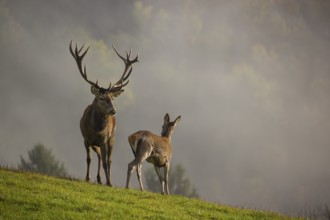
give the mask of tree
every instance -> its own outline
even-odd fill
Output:
[[[189,197],[195,197],[195,198],[199,197],[199,195],[196,188],[192,185],[188,177],[185,177],[185,171],[184,167],[180,164],[176,164],[173,168],[171,166],[169,173],[169,189],[170,193],[175,194],[181,195]],[[161,187],[159,179],[154,169],[155,168],[149,168],[145,173],[145,179],[147,187],[150,191],[157,192],[159,192]]]
[[[330,209],[327,204],[326,206],[325,204],[324,208],[323,215],[325,219],[330,220]]]
[[[304,218],[305,219],[322,220],[330,220],[330,209],[328,205],[326,204],[325,203],[324,207],[317,207],[313,208],[305,207],[305,209],[301,211],[300,217]]]
[[[28,153],[29,160],[25,160],[21,155],[21,163],[17,165],[19,169],[22,170],[41,173],[53,176],[64,177],[69,177],[68,173],[64,166],[64,164],[57,161],[52,153],[51,149],[49,149],[45,148],[43,144],[36,144]]]

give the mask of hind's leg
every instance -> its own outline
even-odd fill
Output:
[[[141,177],[142,175],[142,164],[138,164],[137,167],[136,172],[137,170],[137,175],[140,187],[141,190],[144,191],[144,189]]]
[[[152,150],[152,148],[146,143],[141,142],[137,147],[137,150],[135,159],[130,163],[129,162],[127,174],[126,188],[129,188],[130,180],[131,175],[134,170],[137,169],[137,173],[141,190],[143,190],[143,186],[141,176],[142,172],[141,170],[142,166],[142,162],[148,158],[149,157]]]
[[[165,191],[164,190],[164,178],[161,172],[161,171],[160,167],[154,166],[156,172],[159,178],[159,180],[161,184],[161,192],[163,195]]]
[[[169,191],[168,180],[169,174],[170,164],[169,162],[167,163],[166,164],[164,168],[165,183],[165,186],[166,194],[170,194]]]

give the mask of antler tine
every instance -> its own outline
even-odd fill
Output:
[[[79,50],[78,53],[80,53],[83,48],[84,48],[85,44],[83,44]],[[77,45],[76,43],[76,47],[77,49]],[[88,48],[89,50],[89,47]]]
[[[84,57],[87,53],[90,47],[89,45],[85,51],[84,51],[82,55],[79,55],[82,50],[83,49],[85,45],[81,45],[83,46],[78,50],[77,45],[76,43],[76,45],[75,54],[79,60],[81,64],[83,63],[81,63]]]
[[[119,54],[119,53],[113,44],[112,45],[112,46],[118,56],[126,63],[126,59]]]
[[[128,51],[130,52],[126,51],[127,57],[128,61],[131,55],[132,49],[131,49]]]
[[[110,81],[109,87],[107,88],[108,92],[110,90],[112,85]]]
[[[72,39],[70,42],[70,47],[69,47],[71,55],[73,56],[76,61],[76,58],[73,51],[72,46]]]
[[[134,60],[131,61],[132,63],[139,62],[138,57],[139,59],[139,54],[137,52],[137,55]]]
[[[83,69],[82,64],[83,59],[87,53],[90,47],[90,46],[87,47],[84,52],[80,55],[80,54],[85,46],[85,44],[84,44],[78,49],[77,43],[75,49],[73,52],[72,45],[72,39],[70,42],[70,47],[69,47],[71,55],[72,55],[76,62],[80,73],[82,77],[83,77],[85,81],[89,83],[90,85],[98,87],[98,83],[97,82],[95,83],[92,81],[88,80],[87,75],[86,66],[85,64]]]

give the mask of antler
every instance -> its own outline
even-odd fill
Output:
[[[119,91],[128,84],[129,80],[127,80],[130,75],[132,71],[132,64],[136,62],[138,62],[138,53],[137,56],[132,60],[130,60],[131,52],[133,51],[126,51],[126,59],[122,56],[119,53],[116,49],[114,45],[112,45],[117,55],[122,59],[125,64],[125,68],[123,73],[120,79],[112,86],[111,87],[111,82],[107,89],[102,88],[98,86],[98,82],[94,83],[93,81],[88,80],[87,75],[86,69],[86,65],[82,68],[82,61],[84,57],[87,53],[90,47],[88,46],[82,54],[80,54],[83,49],[85,45],[83,45],[79,50],[76,43],[76,46],[74,51],[72,48],[72,40],[70,43],[70,52],[76,61],[79,71],[81,75],[85,80],[87,82],[91,85],[96,87],[101,90],[111,92],[115,92]]]
[[[123,73],[120,79],[111,87],[111,83],[108,89],[109,90],[112,92],[115,92],[120,90],[128,84],[129,80],[127,80],[130,75],[132,71],[132,64],[136,62],[138,62],[138,53],[137,56],[132,60],[130,60],[130,58],[132,50],[130,48],[130,52],[126,51],[126,59],[122,56],[121,56],[113,44],[112,46],[116,53],[123,61],[125,65],[125,68]]]
[[[99,82],[94,83],[93,81],[88,80],[87,75],[86,68],[86,64],[83,69],[82,65],[82,61],[84,57],[87,53],[90,47],[89,45],[86,50],[80,55],[80,54],[83,49],[85,45],[83,44],[81,48],[78,51],[77,43],[75,49],[73,52],[72,45],[72,40],[70,43],[70,52],[76,61],[79,71],[81,75],[85,80],[87,82],[91,85],[96,87],[99,88],[98,83]]]

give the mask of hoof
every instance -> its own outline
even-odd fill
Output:
[[[97,176],[97,182],[98,184],[102,184],[101,177],[99,176]]]

